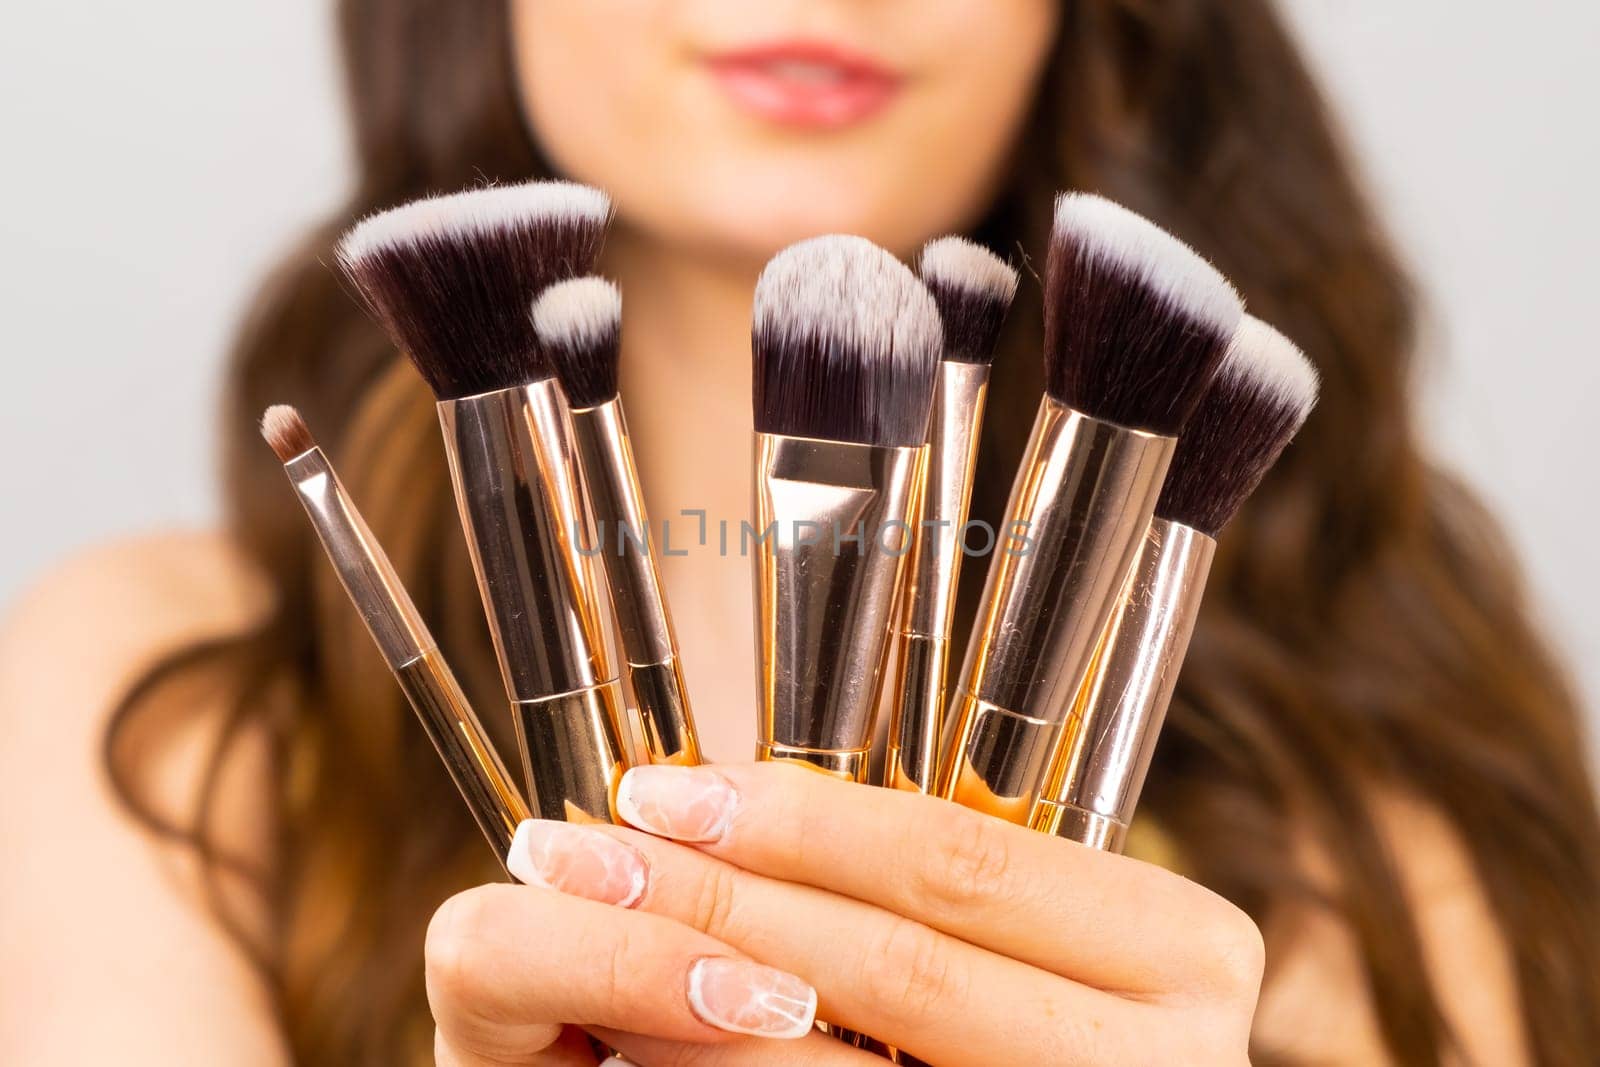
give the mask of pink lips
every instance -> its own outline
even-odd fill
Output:
[[[871,59],[833,45],[811,42],[782,42],[713,55],[705,60],[708,70],[735,104],[765,120],[786,125],[835,129],[862,121],[888,105],[900,87],[901,77]]]

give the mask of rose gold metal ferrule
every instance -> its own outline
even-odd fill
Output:
[[[642,734],[651,762],[690,765],[701,763],[701,751],[681,667],[678,646],[658,568],[648,515],[620,397],[600,405],[572,411],[574,434],[598,536],[599,553],[608,579],[610,602]]]
[[[912,511],[926,449],[883,447],[776,435],[756,434],[754,561],[758,658],[759,760],[793,760],[851,780],[865,781],[904,561],[910,550]]]
[[[933,407],[927,465],[913,551],[909,559],[896,641],[899,666],[892,703],[885,785],[926,794],[935,789],[947,691],[949,650],[963,550],[963,530],[969,511],[990,366],[945,360],[940,366]]]
[[[531,803],[537,818],[613,822],[615,788],[628,764],[620,716],[623,704],[620,682],[608,663],[596,576],[589,554],[592,530],[567,403],[553,377],[524,386],[440,403],[439,409],[456,497],[514,719]]]
[[[424,728],[479,827],[502,865],[518,825],[531,816],[523,799],[432,638],[383,549],[362,518],[323,451],[314,448],[285,464],[285,469],[338,576]]]
[[[1174,439],[1097,420],[1046,397],[1042,403],[990,566],[982,607],[970,643],[948,735],[950,744],[941,767],[941,794],[962,804],[1020,824],[1027,824],[1058,734],[1089,671],[1103,632],[1119,606],[1122,589],[1147,529],[1176,443]]]
[[[1158,518],[1152,522],[1125,590],[1121,611],[1108,628],[1092,674],[1083,688],[1074,714],[1061,734],[1053,764],[1032,819],[1033,828],[1109,851],[1122,851],[1191,638],[1216,548],[1214,539],[1188,526]]]

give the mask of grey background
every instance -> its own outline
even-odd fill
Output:
[[[252,285],[305,224],[339,201],[349,170],[325,0],[235,4],[188,0],[132,5],[103,2],[25,5],[0,38],[0,192],[0,317],[9,400],[1,423],[0,603],[10,602],[55,561],[120,533],[205,523],[216,513],[211,480],[214,397],[222,353]],[[1592,197],[1600,185],[1600,69],[1591,52],[1600,35],[1600,7],[1591,0],[1538,0],[1513,6],[1481,0],[1284,0],[1330,89],[1429,304],[1430,336],[1423,380],[1426,430],[1432,449],[1480,488],[1502,515],[1529,569],[1543,612],[1595,702],[1600,695],[1600,569],[1589,546],[1599,518],[1590,429],[1600,382],[1593,320],[1600,216]]]

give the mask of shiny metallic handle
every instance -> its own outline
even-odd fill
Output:
[[[325,453],[314,448],[284,466],[340,580],[360,614],[471,813],[502,867],[517,825],[529,817],[528,808],[439,651],[387,555],[343,487]]]
[[[1084,677],[1107,622],[1117,609],[1122,588],[1149,523],[1176,440],[1098,421],[1048,399],[1043,403],[1008,508],[1006,529],[991,561],[982,607],[964,670],[966,690],[982,700],[1024,716],[1061,722]],[[1015,533],[1027,540],[1016,544]]]
[[[532,815],[442,656],[435,650],[395,669],[395,676],[473,817],[499,861],[503,864],[517,826]]]
[[[937,765],[940,754],[950,642],[943,639],[902,633],[897,635],[898,667],[891,713],[888,753],[883,784],[904,791],[931,793],[937,788]]]
[[[626,664],[630,687],[635,699],[644,742],[651,763],[689,766],[699,765],[703,759],[694,725],[683,677],[676,659],[665,663],[642,665]]]
[[[656,562],[651,531],[620,400],[614,400],[604,405],[573,412],[574,437],[599,538],[597,547],[608,578],[614,614],[625,656],[632,662],[641,664],[666,662],[676,655],[676,644]]]
[[[951,749],[941,763],[941,793],[948,798],[1026,823],[1043,771],[1039,745],[1052,745],[1089,670],[1108,621],[1118,609],[1122,589],[1150,521],[1176,440],[1096,420],[1046,398],[1012,493],[1003,540],[992,559],[980,615],[967,654]]]
[[[1027,825],[1043,777],[1048,770],[1060,724],[1019,715],[960,692],[952,717],[956,732],[941,768],[941,794],[965,806],[1019,825]]]
[[[652,763],[699,763],[700,748],[668,606],[658,568],[648,516],[620,398],[605,404],[573,412],[574,435],[598,536],[598,551],[608,579],[606,583],[642,732]]]
[[[809,749],[791,746],[778,745],[763,741],[758,743],[756,757],[759,762],[784,762],[798,764],[836,778],[864,784],[868,781],[871,753],[870,749],[845,750],[823,749]]]
[[[525,387],[445,402],[439,407],[458,504],[508,693],[513,701],[534,701],[610,682],[616,677],[607,664],[593,563],[583,555],[588,546],[587,514],[565,401],[551,379]]]
[[[536,818],[581,823],[614,823],[616,789],[629,764],[618,725],[622,701],[620,683],[613,683],[539,701],[516,703],[512,709],[529,789],[529,799]]]
[[[918,504],[915,545],[908,567],[898,635],[900,672],[895,681],[884,784],[894,788],[927,793],[935,790],[949,679],[949,651],[963,552],[963,533],[969,510],[990,367],[946,361],[942,363],[933,407],[926,471]]]
[[[1041,799],[1035,808],[1031,823],[1032,828],[1101,851],[1120,854],[1125,851],[1130,824],[1072,805]]]
[[[1133,818],[1198,615],[1216,546],[1211,537],[1181,524],[1159,519],[1152,522],[1126,587],[1121,611],[1108,628],[1091,677],[1082,692],[1078,710],[1062,733],[1050,773],[1032,822],[1036,829],[1118,851]]]
[[[385,553],[346,492],[325,453],[319,448],[314,448],[285,464],[285,469],[338,576],[390,668],[405,664],[433,645],[433,641]]]
[[[989,366],[942,362],[933,408],[925,479],[914,550],[910,559],[901,629],[906,633],[949,640],[953,629],[956,596],[962,559],[962,529],[969,513],[982,418],[986,400]]]
[[[755,511],[757,539],[754,557],[758,645],[759,738],[767,752],[863,753],[872,743],[887,650],[911,527],[911,509],[923,455],[922,448],[891,448],[757,434]]]

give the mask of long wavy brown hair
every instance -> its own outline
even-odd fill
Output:
[[[1295,337],[1322,370],[1320,410],[1253,502],[1229,530],[1144,808],[1178,845],[1188,871],[1264,919],[1275,905],[1312,899],[1342,916],[1357,941],[1384,1038],[1401,1063],[1439,1064],[1453,1048],[1371,799],[1387,784],[1410,790],[1448,817],[1464,841],[1513,953],[1526,1031],[1539,1064],[1575,1064],[1600,1048],[1600,833],[1574,701],[1528,620],[1522,589],[1490,521],[1462,489],[1423,460],[1410,418],[1413,300],[1320,98],[1270,0],[1082,0],[1064,5],[1060,40],[1006,186],[977,235],[996,249],[1041,252],[1054,190],[1096,189],[1150,216],[1198,247],[1238,283],[1254,311]],[[235,918],[218,890],[216,908],[266,974],[299,1063],[340,1066],[425,1061],[430,1041],[419,952],[428,916],[447,894],[497,873],[462,806],[318,552],[254,426],[265,404],[292,401],[308,414],[480,707],[496,706],[500,688],[450,496],[429,396],[328,269],[332,238],[361,214],[430,192],[548,173],[519,110],[506,0],[342,0],[339,13],[359,171],[350,202],[302,245],[266,287],[234,353],[225,417],[225,491],[232,534],[280,593],[261,627],[178,651],[128,695],[107,738],[107,760],[123,798],[153,829],[200,849],[215,888],[243,863],[217,847],[208,816],[235,738],[265,722],[274,741],[276,853],[270,872],[254,871],[272,922],[261,932]],[[172,819],[149,802],[122,741],[178,676],[219,662],[238,686],[192,818]],[[996,372],[994,410],[1031,412],[1040,388],[1037,291],[1024,295]],[[991,418],[977,511],[997,520],[1028,419]],[[1335,887],[1308,885],[1294,856],[1308,838],[1336,865]]]

